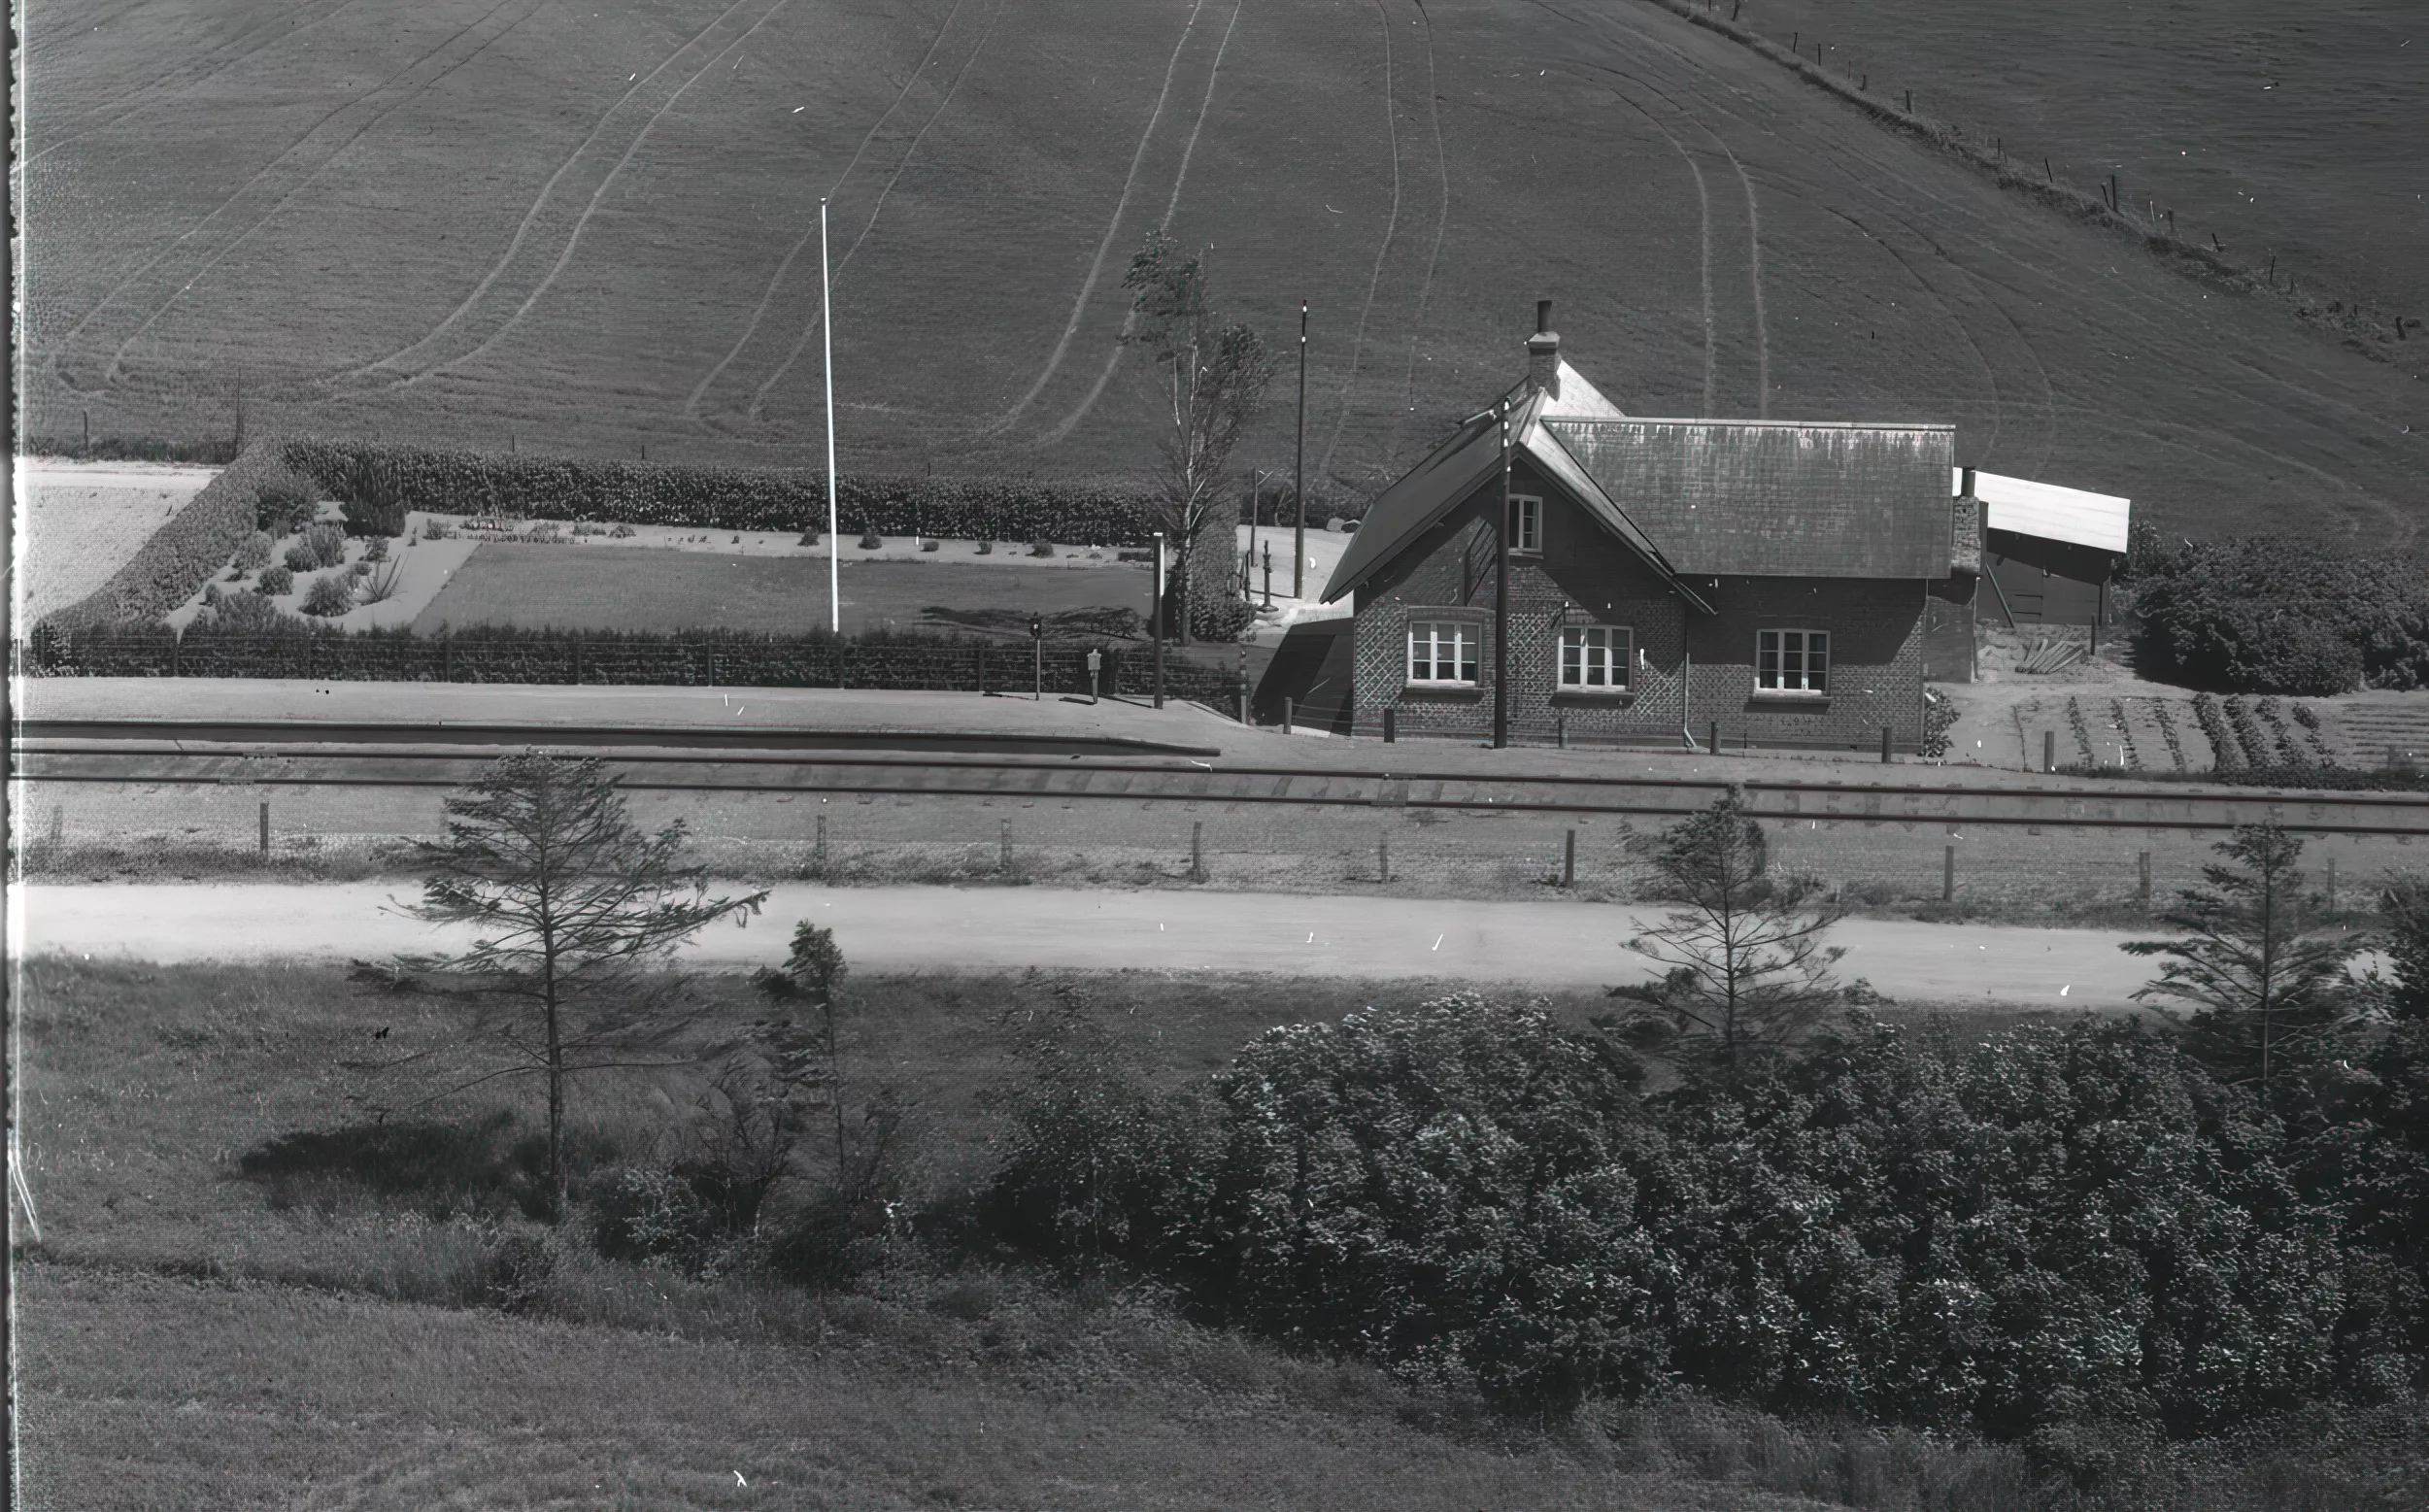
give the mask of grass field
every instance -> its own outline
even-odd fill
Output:
[[[2429,319],[2429,265],[2418,252],[2429,226],[2429,189],[2420,168],[2429,141],[2417,105],[2429,83],[2429,29],[2417,8],[2388,0],[2347,0],[2292,8],[2263,0],[2146,0],[2127,6],[2089,0],[2045,0],[2025,13],[2009,6],[1902,0],[1749,0],[1738,21],[1775,41],[1868,73],[1875,92],[1912,94],[1918,114],[1961,124],[1969,137],[2003,141],[2009,155],[2079,186],[2117,173],[2123,204],[2175,210],[2180,233],[2205,242],[2212,231],[2240,261],[2278,259],[2280,271],[2334,295]]]
[[[824,629],[829,624],[828,565],[822,555],[725,555],[700,552],[484,546],[477,549],[414,621],[417,631],[507,624],[590,629],[661,630],[725,627],[783,634]],[[843,628],[848,634],[878,629],[954,631],[992,625],[986,611],[1059,613],[1123,607],[1146,616],[1152,589],[1149,571],[1134,567],[1095,566],[1065,571],[939,560],[934,562],[847,562],[840,575]],[[947,618],[930,617],[930,607],[950,609]]]
[[[1288,353],[1298,300],[1314,304],[1307,425],[1310,475],[1342,487],[1378,479],[1515,373],[1533,298],[1551,295],[1569,356],[1634,413],[1954,420],[1963,462],[2134,496],[2149,520],[2187,534],[2274,526],[2387,549],[2413,541],[2429,501],[2429,432],[2413,342],[2351,350],[2273,299],[2193,283],[2128,240],[2031,204],[1731,42],[1640,0],[1248,4],[1246,0],[936,0],[872,12],[824,0],[610,0],[579,14],[529,0],[444,0],[414,7],[233,0],[208,13],[138,3],[36,14],[26,44],[26,404],[35,432],[223,427],[239,372],[255,423],[667,458],[819,461],[816,204],[833,197],[837,378],[846,466],[1095,473],[1144,466],[1152,439],[1117,343],[1123,261],[1150,227],[1213,247],[1216,286]],[[2411,116],[2366,147],[2395,54],[2344,93],[2305,95],[2288,118],[2183,116],[2210,84],[2162,84],[2142,54],[2116,52],[2068,84],[2105,93],[2104,117],[2032,75],[2000,84],[2026,109],[2231,148],[2266,129],[2285,165],[2335,155],[2419,160]],[[2400,254],[2419,220],[2403,199],[2320,176],[2346,218],[2299,218]],[[1250,439],[1241,466],[1290,464],[1287,404]],[[2247,5],[2213,19],[2166,11],[2170,39],[2232,34]],[[1941,52],[1971,48],[1957,17],[1927,29]],[[2034,66],[2100,52],[2098,27]],[[1993,63],[2034,58],[2026,38],[2000,35]]]

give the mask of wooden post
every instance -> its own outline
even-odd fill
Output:
[[[259,802],[258,830],[258,840],[259,854],[266,858],[270,853],[270,805],[266,799]],[[54,823],[54,839],[57,825]]]
[[[1891,764],[1893,759],[1892,747],[1892,726],[1885,725],[1880,727],[1880,760],[1882,764]]]
[[[583,682],[582,642],[578,634],[572,641],[572,682],[578,686]]]
[[[1564,712],[1556,716],[1556,743],[1559,748],[1565,749],[1569,746],[1566,713]]]
[[[443,681],[453,682],[453,636],[442,639],[442,659]]]
[[[1193,821],[1193,827],[1190,876],[1192,881],[1201,883],[1205,880],[1202,846],[1203,821]]]
[[[1378,877],[1380,883],[1387,884],[1391,881],[1388,833],[1378,836]]]
[[[824,880],[829,876],[829,853],[827,823],[827,816],[821,814],[816,819],[816,833],[813,867],[815,875]]]
[[[1570,828],[1566,831],[1564,850],[1562,884],[1563,888],[1570,888],[1574,885],[1576,839],[1576,829]]]
[[[1236,717],[1238,722],[1244,725],[1249,722],[1248,692],[1244,674],[1237,676],[1235,686]]]
[[[2326,910],[2332,917],[2336,908],[2337,883],[2337,863],[2335,857],[2331,857],[2326,859],[2325,868]]]
[[[182,676],[182,632],[173,634],[172,643],[172,660],[171,677]]]
[[[1382,738],[1385,743],[1396,743],[1396,706],[1386,705],[1382,715]]]
[[[999,869],[1008,875],[1013,869],[1013,847],[1009,820],[1000,821],[1000,841]]]
[[[1718,722],[1716,719],[1708,722],[1707,740],[1707,753],[1717,756],[1720,750],[1718,727]]]
[[[1942,901],[1953,901],[1955,863],[1955,849],[1953,844],[1946,844],[1943,849]]]
[[[976,650],[977,673],[977,688],[980,694],[984,696],[987,692],[987,647],[982,643]]]
[[[2042,754],[2042,772],[2047,773],[2055,773],[2055,733],[2051,730],[2044,730],[2044,736]]]
[[[2149,909],[2151,897],[2151,856],[2147,850],[2138,854],[2138,897],[2141,908],[2146,913]]]
[[[1295,713],[1294,699],[1286,695],[1282,700],[1282,729],[1285,734],[1293,733]]]

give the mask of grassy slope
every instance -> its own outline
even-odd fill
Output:
[[[2214,230],[2237,261],[2261,263],[2276,255],[2284,275],[2419,319],[2429,310],[2429,268],[2417,252],[2429,220],[2418,165],[2429,146],[2417,100],[2429,82],[2429,33],[2415,8],[2381,0],[2338,0],[2292,9],[2267,0],[2043,0],[2024,27],[2011,7],[1910,0],[1752,0],[1738,22],[1810,56],[1817,40],[1870,76],[1874,93],[1899,96],[1911,87],[1919,114],[2003,140],[2009,155],[2083,187],[2116,172],[2123,202],[2139,210],[2147,195],[2176,212],[2180,232],[2203,241]]]
[[[1427,1430],[1446,1408],[1361,1370],[1304,1361],[1182,1327],[1142,1304],[1085,1305],[1005,1280],[999,1307],[946,1304],[915,1278],[834,1302],[596,1265],[567,1283],[555,1323],[455,1310],[450,1271],[478,1234],[415,1217],[416,1200],[323,1191],[289,1201],[235,1175],[234,1158],[280,1132],[344,1124],[357,1080],[335,1063],[361,1055],[376,1023],[408,1048],[451,1030],[414,1001],[362,994],[330,969],[157,971],[37,961],[26,970],[25,1140],[49,1248],[18,1273],[29,1506],[429,1506],[455,1495],[495,1504],[573,1497],[610,1506],[910,1505],[1500,1507],[1781,1505],[1743,1486],[1724,1491],[1613,1468],[1548,1445]],[[1013,995],[1010,980],[894,979],[860,986],[852,1074],[895,1085],[919,1127],[918,1179],[948,1182],[985,1159],[987,1089],[1004,1075],[1007,1038],[988,1022]],[[1375,996],[1358,984],[1197,984],[1133,975],[1104,986],[1113,1028],[1164,1075],[1198,1074],[1265,1024],[1302,1016],[1333,1018]],[[613,1115],[616,1088],[587,1085],[573,1106],[586,1136],[646,1145],[647,1113]],[[469,1118],[509,1103],[464,1096],[434,1114]]]
[[[645,630],[725,626],[782,633],[823,629],[827,625],[827,563],[820,556],[772,557],[627,550],[592,552],[512,546],[481,546],[414,622],[418,630],[505,624]],[[951,631],[961,627],[927,617],[931,604],[969,610],[1068,611],[1112,606],[1147,613],[1151,583],[1145,571],[1110,569],[1058,572],[938,560],[933,563],[855,563],[841,577],[845,630],[885,628]]]
[[[1285,348],[1298,298],[1316,304],[1307,420],[1310,468],[1346,483],[1373,478],[1513,372],[1532,297],[1553,294],[1573,360],[1637,413],[1754,413],[1783,416],[1955,420],[1968,462],[2133,494],[2164,526],[2188,531],[2277,526],[2383,546],[2412,540],[2429,497],[2414,376],[2297,325],[2277,304],[2196,286],[2124,241],[2026,204],[1719,37],[1630,1],[1255,5],[961,0],[873,17],[818,0],[602,4],[598,17],[453,0],[392,12],[312,4],[291,28],[262,4],[205,24],[128,8],[89,31],[36,27],[29,64],[30,345],[35,429],[59,429],[83,407],[122,429],[199,424],[192,375],[243,358],[254,404],[298,424],[608,452],[816,461],[817,346],[815,245],[776,274],[833,193],[843,438],[850,464],[1098,471],[1148,457],[1124,376],[1087,402],[1115,347],[1123,255],[1153,223],[1214,249],[1220,286]],[[1242,461],[1288,464],[1287,408]],[[1101,245],[1111,248],[1091,300],[1075,306]]]

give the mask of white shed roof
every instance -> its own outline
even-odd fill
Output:
[[[2127,551],[2131,500],[1975,470],[1974,494],[1985,504],[1985,527],[2071,543],[2118,554]],[[1964,473],[1959,469],[1952,480],[1952,494],[1963,494]]]

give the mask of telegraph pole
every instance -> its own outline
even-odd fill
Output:
[[[830,632],[840,634],[838,507],[836,477],[831,330],[831,288],[827,243],[827,201],[821,198],[822,337],[824,352],[828,510],[828,530],[830,599]]]
[[[1304,430],[1308,316],[1308,305],[1302,301],[1299,353],[1299,384],[1297,432],[1297,455],[1295,465],[1295,492],[1297,522],[1295,534],[1293,590],[1294,598],[1304,599],[1304,535],[1305,531],[1304,456]]]
[[[1494,702],[1493,748],[1504,749],[1508,742],[1508,584],[1510,493],[1512,459],[1508,403],[1504,400],[1501,408],[1501,480],[1499,514],[1496,534],[1496,595],[1494,624]]]

